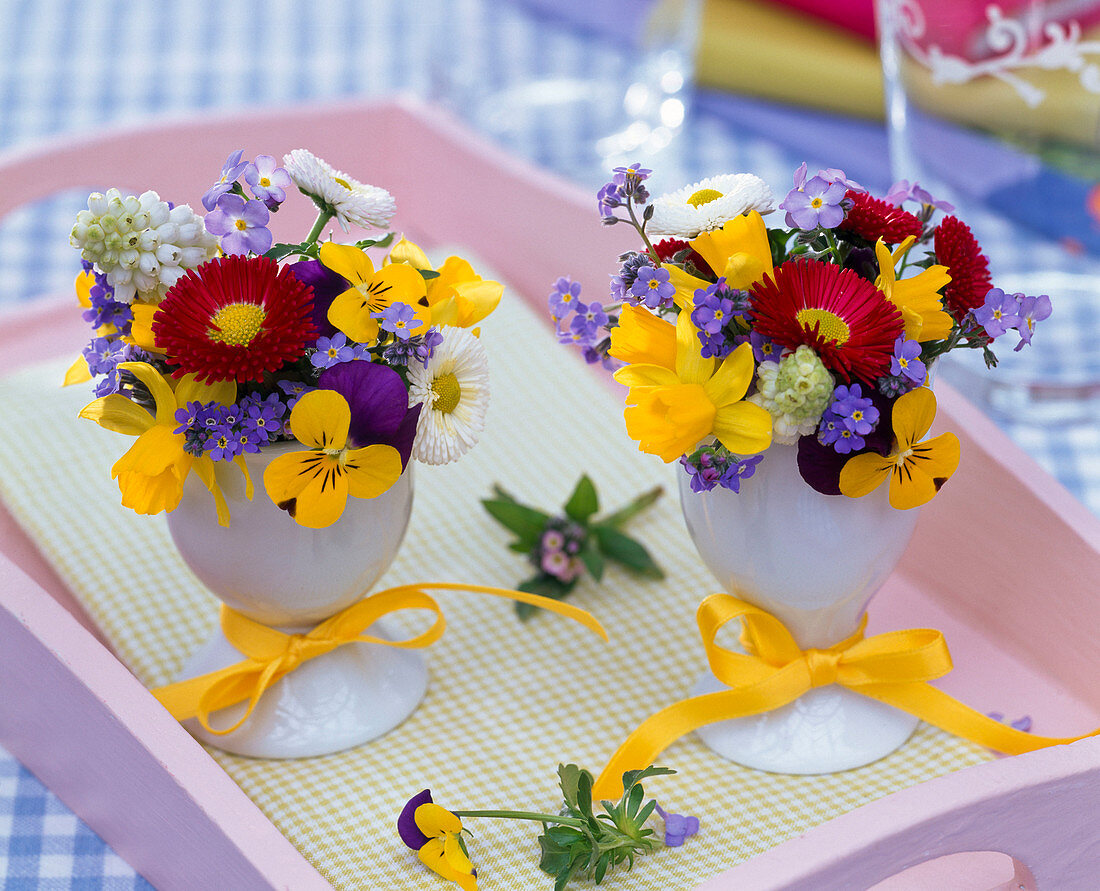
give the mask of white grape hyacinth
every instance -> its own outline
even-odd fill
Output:
[[[123,196],[116,188],[104,193],[92,193],[88,199],[88,209],[79,212],[70,234],[70,244],[81,252],[82,259],[96,266],[114,289],[114,299],[123,303],[158,303],[179,278],[217,254],[218,239],[206,230],[203,219],[187,205],[170,206],[152,189],[139,196]]]
[[[322,209],[331,212],[345,233],[349,231],[349,223],[364,228],[386,228],[396,209],[395,201],[389,192],[379,187],[360,182],[335,168],[305,149],[295,149],[283,157],[284,167],[301,192],[313,199]]]
[[[486,352],[479,339],[463,327],[444,326],[440,332],[445,340],[435,348],[426,368],[416,361],[410,362],[408,369],[410,405],[423,404],[412,449],[413,457],[424,464],[437,465],[454,462],[475,445],[483,428],[489,397],[489,376]]]

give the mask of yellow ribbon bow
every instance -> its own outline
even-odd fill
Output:
[[[785,626],[771,614],[728,594],[713,594],[699,605],[697,620],[712,673],[730,689],[694,697],[669,706],[644,721],[616,751],[593,786],[594,799],[612,799],[618,796],[623,772],[648,766],[674,741],[700,727],[720,721],[773,711],[791,702],[813,688],[835,683],[907,712],[950,733],[1006,754],[1019,754],[1100,734],[1100,729],[1072,738],[1043,737],[1020,731],[976,711],[927,683],[948,673],[953,666],[942,633],[931,629],[900,630],[863,638],[866,616],[855,634],[828,649],[801,650]],[[741,653],[719,646],[714,639],[721,628],[735,618],[742,621],[741,641],[748,653]]]
[[[331,617],[304,634],[288,634],[250,619],[226,606],[222,605],[220,618],[222,630],[230,644],[245,656],[244,660],[217,671],[157,688],[151,691],[177,720],[196,718],[205,730],[214,734],[226,734],[238,728],[249,716],[264,693],[271,685],[303,663],[347,644],[364,642],[403,648],[423,648],[433,643],[444,634],[446,624],[441,607],[425,590],[457,590],[489,594],[531,604],[573,619],[608,640],[607,632],[588,611],[546,597],[508,589],[469,585],[433,583],[399,586],[370,595]],[[389,640],[365,634],[365,630],[383,616],[405,609],[421,609],[434,613],[436,619],[425,632],[404,640]],[[210,713],[247,700],[245,713],[230,727],[214,729],[209,722]]]

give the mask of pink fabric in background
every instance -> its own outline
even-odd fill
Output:
[[[853,33],[873,43],[876,38],[873,0],[768,0],[770,2],[803,12],[828,22]]]

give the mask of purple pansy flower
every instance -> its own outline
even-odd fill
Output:
[[[665,827],[665,845],[671,847],[677,847],[682,845],[685,839],[696,834],[699,830],[699,819],[693,816],[688,816],[665,812],[659,805],[655,803],[655,809],[664,821]]]
[[[346,362],[322,371],[317,387],[337,391],[347,400],[351,413],[348,441],[351,447],[359,448],[378,443],[392,446],[400,453],[403,467],[408,464],[421,407],[420,403],[409,409],[407,389],[399,373],[388,366],[366,362]]]
[[[999,337],[1008,330],[1015,327],[1021,322],[1018,314],[1022,295],[1014,295],[1006,294],[1001,288],[992,288],[987,293],[983,305],[972,310],[973,317],[985,330],[991,338]]]
[[[304,284],[311,286],[313,290],[313,302],[312,321],[320,335],[333,336],[339,330],[327,320],[327,312],[334,299],[350,287],[350,283],[340,275],[327,268],[318,260],[306,260],[290,264],[289,268],[294,277]]]
[[[921,351],[921,344],[915,340],[906,340],[903,334],[896,339],[894,353],[891,359],[890,375],[904,377],[915,386],[923,385],[927,372],[925,365],[920,359]]]
[[[787,211],[787,223],[803,230],[812,230],[818,227],[829,229],[834,228],[844,220],[845,211],[841,204],[848,190],[843,182],[830,182],[820,176],[816,176],[805,183],[802,189],[795,188],[790,191],[779,207]]]
[[[286,191],[292,184],[292,179],[285,169],[278,166],[275,158],[268,155],[258,155],[254,161],[247,164],[243,172],[244,178],[256,199],[260,200],[271,210],[275,210],[286,198]]]
[[[1019,351],[1026,345],[1030,345],[1035,323],[1044,320],[1049,317],[1052,311],[1051,301],[1048,295],[1035,296],[1025,296],[1020,300],[1018,310],[1018,323],[1016,327],[1021,339],[1013,351]]]
[[[399,340],[408,340],[412,332],[425,326],[422,320],[416,319],[416,314],[413,307],[403,302],[398,301],[391,304],[382,311],[370,315],[377,320],[381,329],[394,334]]]
[[[418,850],[428,843],[429,839],[420,829],[415,822],[415,812],[420,805],[433,802],[430,790],[427,788],[410,799],[403,808],[398,818],[397,825],[399,835],[402,841],[411,849]]]
[[[352,361],[355,357],[353,347],[348,344],[346,336],[341,331],[330,337],[319,337],[316,342],[316,350],[310,357],[311,364],[317,368],[326,369],[340,363]]]
[[[241,161],[243,154],[243,149],[232,153],[223,166],[220,178],[214,184],[202,197],[202,204],[207,211],[213,211],[219,199],[228,192],[246,167],[247,163]]]
[[[635,280],[631,287],[631,294],[651,309],[671,306],[675,295],[675,286],[671,283],[669,271],[662,267],[644,266],[639,269]]]
[[[271,214],[262,201],[248,200],[236,194],[226,194],[219,198],[215,209],[206,215],[205,224],[208,231],[220,237],[219,244],[227,254],[263,254],[270,249],[274,238],[267,226]]]

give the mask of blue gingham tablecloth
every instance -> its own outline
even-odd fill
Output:
[[[404,91],[447,104],[477,125],[476,104],[487,94],[540,77],[589,76],[625,82],[628,57],[601,39],[531,21],[516,4],[501,0],[335,0],[315,5],[286,0],[143,2],[138,0],[0,0],[0,150],[28,149],[41,140],[205,109],[219,110],[377,96]],[[876,124],[776,106],[746,98],[699,93],[685,132],[676,144],[677,180],[654,183],[658,191],[719,172],[751,171],[763,177],[781,195],[789,188],[792,170],[805,159],[813,169],[835,165],[880,194],[890,183],[885,132]],[[0,883],[5,888],[140,888],[148,885],[9,755],[0,748]],[[64,194],[15,213],[0,225],[0,307],[69,288],[79,262],[66,242],[72,219],[87,195]],[[1096,512],[1100,504],[1100,427],[1093,421],[1058,427],[1000,421],[1013,438]],[[603,175],[583,166],[581,147],[594,140],[599,123],[580,115],[557,125],[551,138],[536,128],[507,134],[511,150],[595,188]],[[1011,269],[1019,248],[1008,228],[985,245],[997,269]],[[1068,317],[1053,333],[1072,351],[1073,339],[1088,331],[1087,321]]]

